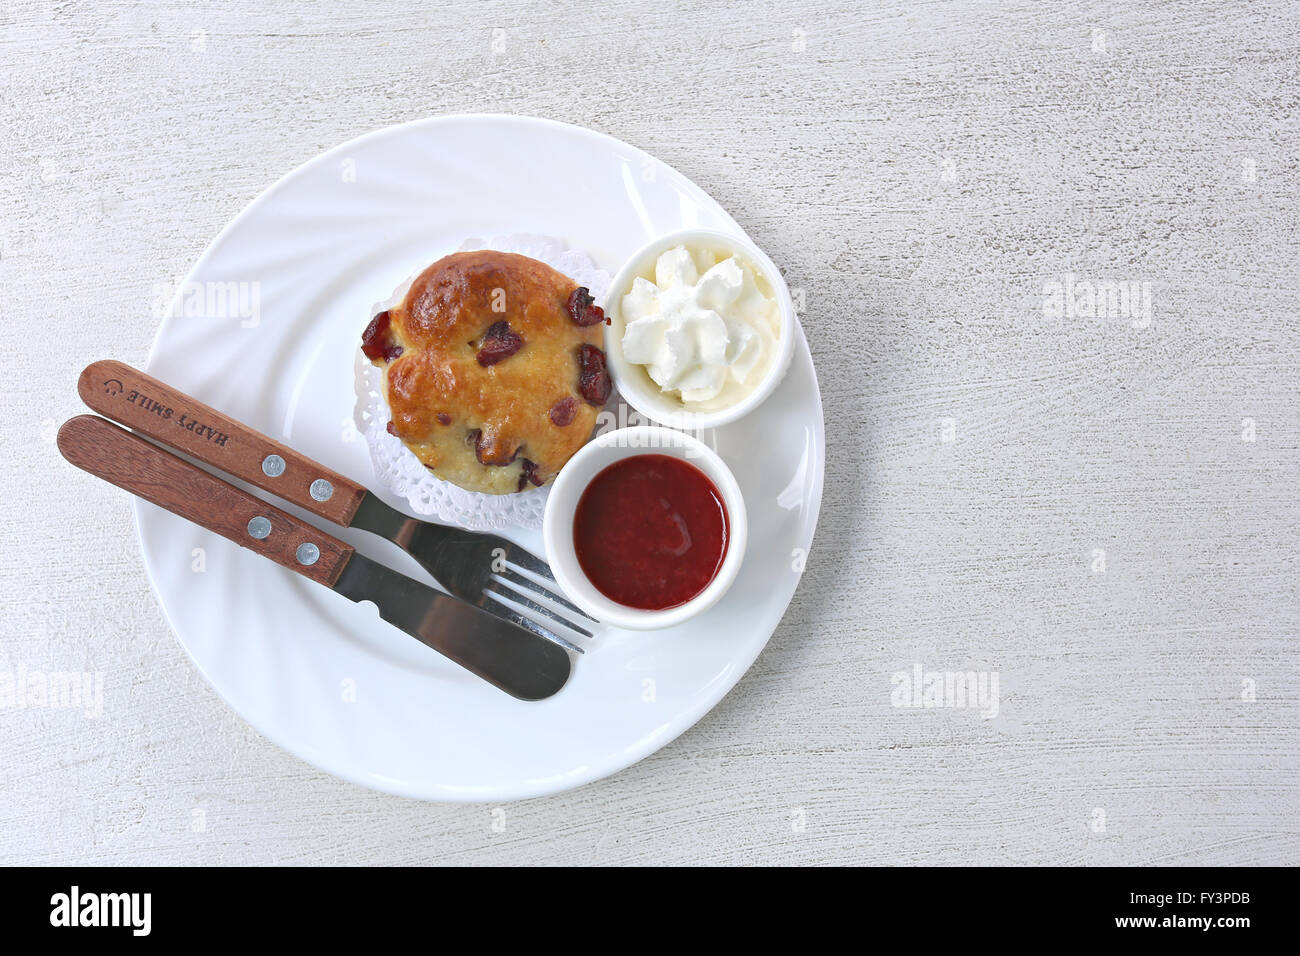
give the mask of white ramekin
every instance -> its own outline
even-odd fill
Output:
[[[797,334],[797,320],[790,292],[779,270],[763,252],[747,240],[720,231],[701,229],[685,229],[661,236],[647,243],[627,260],[612,281],[605,299],[604,311],[611,323],[605,327],[605,347],[610,373],[619,392],[627,402],[647,418],[679,429],[696,430],[715,427],[737,420],[759,406],[778,386],[789,368]],[[780,322],[780,335],[774,360],[766,375],[747,396],[728,408],[714,411],[691,411],[675,398],[664,394],[643,367],[626,361],[622,349],[624,324],[621,314],[621,303],[636,277],[652,271],[655,262],[662,253],[679,245],[694,248],[704,248],[737,256],[761,273],[777,299]]]
[[[744,500],[735,477],[720,457],[702,441],[685,433],[656,426],[634,426],[605,433],[589,442],[562,468],[549,493],[544,516],[543,535],[546,557],[558,584],[576,605],[598,620],[622,628],[642,630],[669,628],[697,615],[715,604],[734,582],[743,561],[747,538],[747,518]],[[709,477],[721,495],[727,511],[729,539],[727,553],[713,580],[700,594],[685,604],[658,611],[637,609],[616,602],[605,596],[589,581],[578,562],[574,542],[574,518],[578,502],[592,479],[613,462],[643,454],[663,454],[687,460]]]

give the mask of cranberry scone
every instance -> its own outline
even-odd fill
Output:
[[[388,428],[436,476],[473,492],[508,494],[547,484],[590,436],[612,388],[601,347],[603,315],[586,290],[546,264],[518,254],[481,250],[447,255],[417,275],[399,304],[375,316],[362,335],[362,351],[383,372],[383,392],[392,416]]]

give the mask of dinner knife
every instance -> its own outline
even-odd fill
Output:
[[[81,415],[64,422],[56,437],[59,450],[68,461],[80,468],[272,560],[355,601],[373,601],[382,619],[512,696],[531,702],[557,694],[570,677],[571,660],[563,648],[528,630],[404,576],[356,552],[351,546],[155,445],[95,415]]]

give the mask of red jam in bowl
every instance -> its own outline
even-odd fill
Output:
[[[577,561],[592,584],[611,601],[641,610],[662,610],[685,604],[705,590],[720,569],[728,549],[728,517],[722,496],[708,476],[686,460],[661,454],[644,454],[620,460],[600,471],[584,491],[575,511],[574,540]]]

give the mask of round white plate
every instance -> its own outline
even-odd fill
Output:
[[[542,703],[512,700],[377,618],[377,614],[155,506],[136,501],[136,519],[148,573],[173,629],[204,676],[244,719],[272,741],[329,773],[388,793],[445,801],[502,801],[561,791],[613,773],[659,749],[696,722],[734,686],[772,635],[794,592],[817,519],[824,473],[824,434],[819,392],[807,344],[801,339],[791,370],[779,389],[755,414],[715,432],[716,446],[741,483],[751,522],[748,555],[735,585],[717,606],[689,623],[661,632],[601,631],[563,692]],[[224,229],[195,266],[159,329],[148,372],[373,488],[375,483],[364,442],[352,427],[353,359],[369,306],[408,275],[458,246],[466,237],[529,232],[560,237],[612,273],[638,247],[656,234],[697,225],[745,235],[724,210],[685,177],[647,154],[602,134],[548,121],[498,114],[437,117],[372,133],[318,156],[271,187]],[[398,548],[362,532],[328,528],[362,552],[420,580],[428,579]],[[538,552],[540,531],[507,531],[508,536]]]

